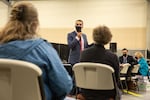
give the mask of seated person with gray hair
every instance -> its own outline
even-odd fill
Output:
[[[111,40],[112,39],[112,35],[110,29],[106,26],[99,26],[93,29],[93,36],[94,44],[90,47],[84,50],[81,54],[80,62],[89,62],[100,63],[110,65],[115,71],[115,75],[117,84],[119,87],[119,80],[120,76],[119,75],[120,71],[119,66],[119,61],[117,55],[110,51],[105,49],[104,45],[108,44]],[[116,91],[115,89],[111,90],[97,90],[85,89],[81,89],[81,93],[84,98],[84,99],[81,100],[115,100]]]

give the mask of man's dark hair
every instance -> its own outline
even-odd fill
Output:
[[[75,20],[83,23],[83,20],[79,19],[77,20]]]
[[[122,51],[125,50],[129,51],[125,48],[123,48]]]

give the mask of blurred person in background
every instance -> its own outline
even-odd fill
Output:
[[[137,64],[136,58],[135,60],[134,57],[128,54],[128,49],[124,48],[122,50],[122,56],[119,57],[120,67],[121,70],[123,66],[123,64],[129,63],[130,65],[127,72],[127,77],[130,77],[131,75],[131,70],[132,70],[134,65]]]
[[[149,71],[148,72],[149,68],[147,67],[149,67],[147,62],[142,53],[140,52],[135,52],[135,54],[134,54],[136,59],[137,59],[138,64],[140,64],[139,72],[138,70],[139,75],[146,76],[147,76]]]

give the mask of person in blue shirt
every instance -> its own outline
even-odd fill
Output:
[[[72,80],[68,73],[64,67],[57,53],[50,43],[49,43],[45,40],[39,37],[38,38],[37,31],[39,25],[37,9],[30,3],[28,2],[18,2],[13,5],[10,15],[10,17],[5,27],[1,30],[0,35],[0,58],[13,59],[21,60],[30,62],[35,64],[39,66],[43,72],[42,76],[44,85],[44,90],[46,98],[46,100],[64,100],[65,96],[71,91],[72,87]]]
[[[143,76],[147,76],[149,68],[148,70],[148,66],[149,67],[147,62],[142,53],[140,52],[135,52],[135,54],[134,54],[136,59],[137,59],[138,64],[140,64],[139,73],[139,74]]]

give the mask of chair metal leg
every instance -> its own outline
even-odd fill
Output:
[[[147,74],[147,75],[149,82],[150,82],[149,70]]]
[[[126,79],[125,81],[124,79],[125,85],[127,92],[128,94],[128,87]]]
[[[123,85],[121,79],[120,82],[121,90],[123,90]]]

